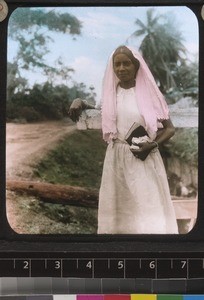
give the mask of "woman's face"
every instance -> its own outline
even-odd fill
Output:
[[[123,84],[127,85],[132,83],[135,81],[137,70],[138,72],[139,65],[139,61],[138,64],[138,68],[127,55],[122,53],[119,53],[114,56],[113,62],[113,66],[114,72],[120,81],[121,84]]]

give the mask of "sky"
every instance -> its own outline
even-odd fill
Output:
[[[80,36],[76,36],[76,39],[67,34],[51,34],[54,42],[49,44],[50,53],[45,58],[47,62],[51,64],[60,56],[65,64],[76,71],[72,75],[72,79],[78,83],[83,82],[87,87],[94,86],[97,96],[97,102],[100,102],[101,87],[104,72],[108,58],[115,48],[122,44],[127,44],[136,48],[140,48],[141,38],[129,38],[133,32],[139,28],[135,25],[135,21],[138,17],[142,22],[146,23],[146,11],[151,8],[150,6],[144,7],[74,7],[52,8],[46,8],[47,11],[54,10],[60,13],[70,13],[79,19],[82,24],[82,31]],[[188,50],[188,56],[190,60],[198,54],[198,24],[197,19],[193,12],[188,8],[184,6],[168,7],[162,6],[154,7],[156,14],[167,14],[172,18],[182,34],[184,38],[183,43]],[[45,82],[46,78],[39,72],[36,72],[23,74],[28,77],[30,85],[37,83]],[[8,47],[8,61],[13,61],[16,53],[16,44],[9,40]]]

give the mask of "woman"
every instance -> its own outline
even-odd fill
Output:
[[[133,49],[125,46],[119,46],[114,52],[109,60],[105,74],[103,83],[102,104],[102,128],[104,140],[108,142],[99,195],[98,228],[98,233],[103,234],[138,234],[153,233],[157,234],[170,233],[178,233],[176,219],[170,195],[166,174],[161,156],[158,149],[159,145],[168,140],[174,133],[174,128],[170,119],[167,105],[161,93],[158,88],[150,71],[140,54]],[[126,140],[127,133],[135,122],[144,127],[147,133],[145,140],[138,139],[136,147],[130,147]],[[79,111],[87,107],[86,103],[78,100],[70,107],[70,115],[73,120],[77,120]]]

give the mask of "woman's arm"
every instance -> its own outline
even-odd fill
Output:
[[[69,117],[73,120],[71,121],[77,122],[79,119],[80,115],[81,115],[83,110],[88,109],[92,109],[96,108],[94,106],[89,104],[86,100],[83,100],[79,98],[78,98],[74,100],[70,106],[68,113]]]
[[[169,119],[167,120],[165,120],[161,122],[163,126],[163,128],[159,130],[157,136],[155,140],[158,145],[159,145],[165,142],[171,138],[175,133],[175,129],[173,124],[171,120]]]

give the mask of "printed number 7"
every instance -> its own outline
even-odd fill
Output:
[[[185,268],[185,267],[187,263],[187,261],[181,261],[181,267],[182,269]]]

